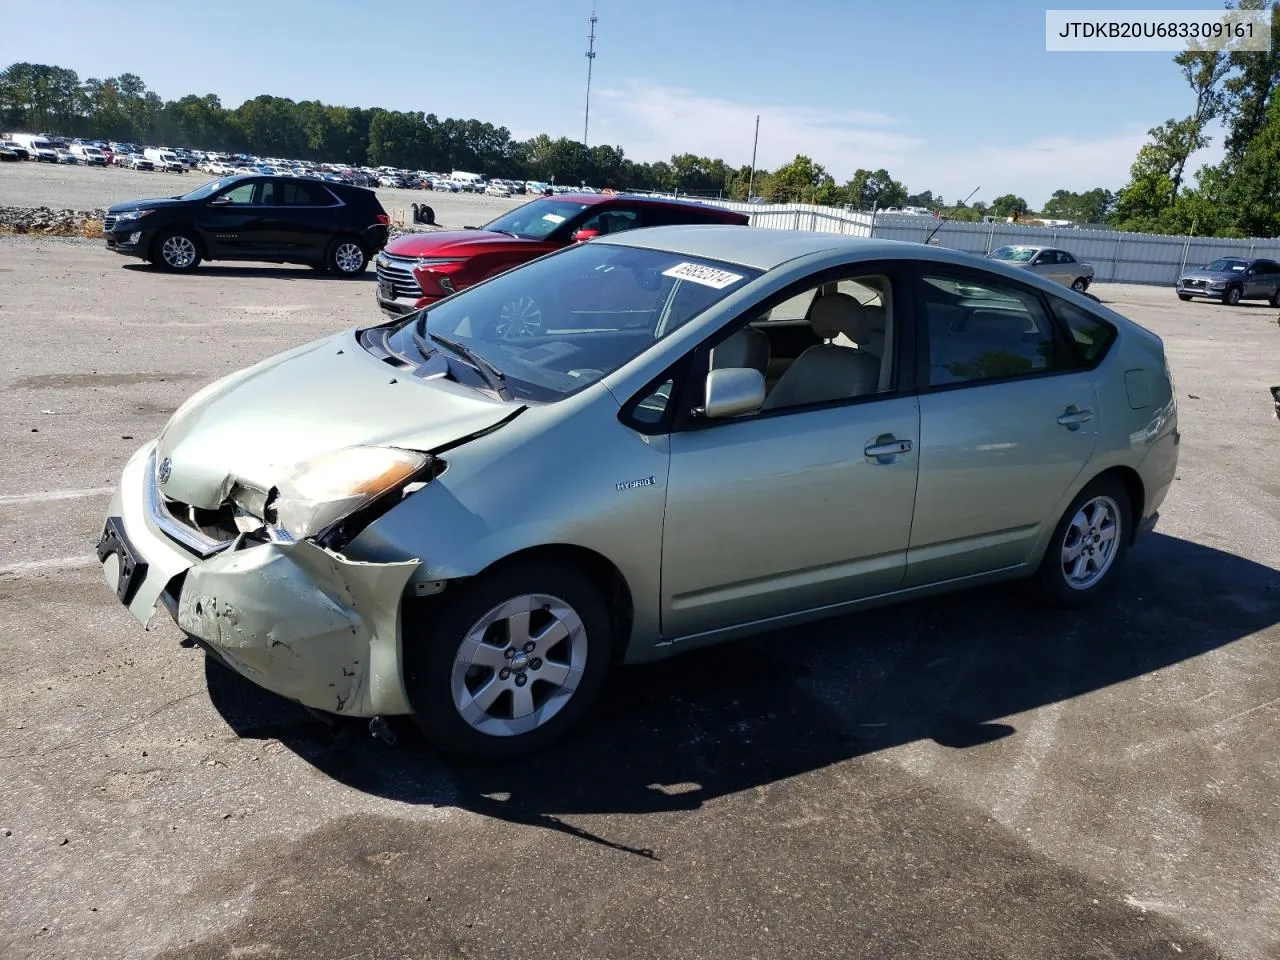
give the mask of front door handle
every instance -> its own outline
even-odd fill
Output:
[[[912,441],[903,439],[897,439],[890,436],[883,436],[864,448],[864,454],[867,459],[879,464],[886,464],[895,462],[901,456],[912,450]]]
[[[1057,419],[1057,423],[1066,427],[1070,430],[1078,430],[1082,424],[1092,421],[1094,415],[1092,410],[1078,408],[1073,404],[1061,415]]]

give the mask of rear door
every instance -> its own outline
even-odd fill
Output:
[[[905,581],[909,588],[1016,566],[1026,561],[1046,525],[1057,524],[1056,507],[1091,458],[1097,443],[1100,415],[1092,370],[1081,370],[1074,351],[1051,318],[1047,300],[1038,291],[979,270],[921,264],[915,291],[922,323],[919,479]]]
[[[342,202],[320,184],[307,181],[280,180],[268,185],[273,188],[267,229],[271,245],[284,258],[321,261],[327,253],[329,244],[338,229],[337,218],[342,208]]]
[[[1246,292],[1247,297],[1257,299],[1270,299],[1276,294],[1277,286],[1280,282],[1280,265],[1268,260],[1258,260],[1253,265],[1254,274],[1249,277]]]

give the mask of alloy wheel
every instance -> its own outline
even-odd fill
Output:
[[[341,273],[353,273],[358,271],[364,263],[364,254],[359,245],[353,242],[343,242],[336,247],[334,253],[334,262]]]
[[[588,646],[586,630],[577,612],[567,602],[546,594],[524,594],[505,601],[481,616],[466,633],[453,660],[450,685],[454,707],[465,722],[476,731],[496,737],[519,736],[546,724],[569,702],[582,679],[586,665]]]
[[[197,253],[195,246],[191,239],[183,235],[179,234],[166,238],[162,245],[161,254],[164,261],[169,267],[176,269],[184,269],[190,267],[196,259]]]
[[[1115,500],[1108,496],[1099,495],[1085,502],[1072,519],[1064,535],[1061,551],[1061,569],[1067,585],[1074,590],[1088,590],[1100,582],[1107,573],[1115,558],[1121,532],[1121,511]]]

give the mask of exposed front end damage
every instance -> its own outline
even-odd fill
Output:
[[[372,563],[350,560],[306,541],[254,543],[242,539],[225,551],[191,567],[183,583],[177,613],[179,627],[208,646],[231,667],[260,686],[311,708],[345,716],[365,717],[411,713],[401,679],[399,649],[401,596],[419,561]]]

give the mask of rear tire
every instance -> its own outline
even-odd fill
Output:
[[[1088,484],[1072,502],[1055,528],[1043,559],[1033,581],[1039,600],[1050,607],[1065,608],[1084,606],[1108,588],[1132,538],[1133,509],[1127,489],[1115,477],[1101,477]]]
[[[326,264],[329,270],[342,277],[357,277],[364,272],[368,263],[368,256],[359,242],[354,237],[338,237],[331,243],[326,260]]]
[[[1237,286],[1232,286],[1225,291],[1223,302],[1229,306],[1235,306],[1239,304],[1242,294],[1241,288]]]
[[[1273,307],[1280,307],[1280,287],[1273,294],[1269,301],[1270,305]]]
[[[1089,285],[1088,279],[1083,277],[1077,277],[1071,285],[1072,289],[1080,293],[1084,293],[1087,289]]]
[[[198,241],[191,232],[183,228],[174,228],[160,234],[154,238],[151,245],[150,260],[155,266],[170,272],[189,272],[195,270],[202,261]]]
[[[425,737],[445,753],[462,759],[495,760],[515,757],[541,749],[572,729],[597,697],[610,666],[612,649],[611,622],[605,601],[591,580],[576,566],[554,560],[514,562],[461,584],[424,610],[421,617],[408,616],[405,649],[405,682],[416,720]]]

